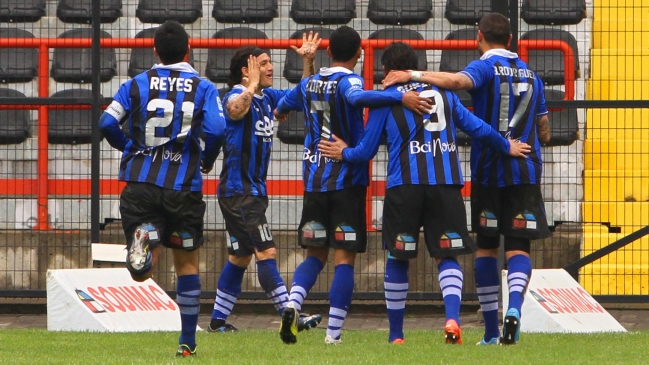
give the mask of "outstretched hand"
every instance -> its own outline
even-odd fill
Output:
[[[302,58],[306,58],[308,60],[314,60],[317,51],[322,41],[319,37],[319,33],[314,33],[313,31],[309,31],[309,34],[303,33],[301,48],[297,48],[295,45],[290,47],[299,54]]]
[[[342,154],[343,150],[349,146],[344,141],[335,135],[332,134],[333,141],[330,141],[321,139],[318,145],[318,149],[321,154],[325,157],[337,160],[343,160]]]
[[[384,79],[382,83],[384,89],[392,85],[399,83],[404,83],[410,81],[411,77],[409,71],[403,71],[391,70],[388,74]]]
[[[430,113],[432,106],[432,102],[429,98],[421,97],[417,91],[411,91],[404,94],[402,100],[403,106],[419,115]]]
[[[509,155],[513,157],[518,157],[527,158],[526,154],[529,154],[531,151],[531,146],[525,143],[520,142],[516,140],[511,139],[507,139],[510,145]]]

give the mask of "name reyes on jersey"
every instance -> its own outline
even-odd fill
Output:
[[[193,80],[189,79],[172,77],[159,77],[155,76],[150,78],[150,90],[171,91],[169,92],[178,91],[191,92],[193,88]]]

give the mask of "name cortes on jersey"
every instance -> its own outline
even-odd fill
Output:
[[[338,83],[338,80],[334,80],[330,81],[315,79],[311,78],[308,82],[305,89],[309,92],[320,94],[334,94],[336,91]]]
[[[149,88],[150,90],[167,91],[178,91],[191,92],[193,89],[193,81],[192,79],[177,77],[163,77],[151,76],[150,79]]]

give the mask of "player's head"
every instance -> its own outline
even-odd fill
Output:
[[[328,53],[333,62],[347,62],[351,60],[357,61],[360,57],[361,51],[361,39],[358,33],[353,28],[346,26],[341,26],[333,32],[329,38],[329,42]]]
[[[160,59],[163,64],[172,64],[182,62],[189,50],[189,37],[182,25],[176,21],[167,21],[159,26],[154,35],[154,50],[156,54]]]
[[[381,63],[386,75],[393,70],[419,70],[417,54],[411,46],[402,42],[393,42],[386,48],[381,57]]]
[[[478,24],[478,34],[477,38],[478,42],[478,49],[481,54],[492,48],[503,48],[508,49],[512,38],[509,19],[503,15],[498,13],[489,13],[481,18]]]
[[[237,49],[231,60],[230,69],[230,74],[228,84],[231,87],[241,83],[243,78],[249,76],[248,65],[248,60],[251,55],[255,57],[260,66],[260,77],[259,86],[262,88],[272,87],[273,67],[268,50],[261,49],[255,46],[244,46],[244,47]]]

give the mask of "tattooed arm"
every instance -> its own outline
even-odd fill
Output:
[[[257,90],[259,84],[260,74],[260,67],[256,57],[252,56],[248,59],[247,76],[244,72],[244,76],[241,84],[248,87],[240,94],[232,100],[227,103],[226,110],[230,119],[237,121],[243,119],[249,110],[253,97]]]
[[[551,135],[548,116],[547,117],[547,114],[542,116],[537,120],[537,131],[539,142],[543,143],[541,144],[546,144],[550,141]]]

